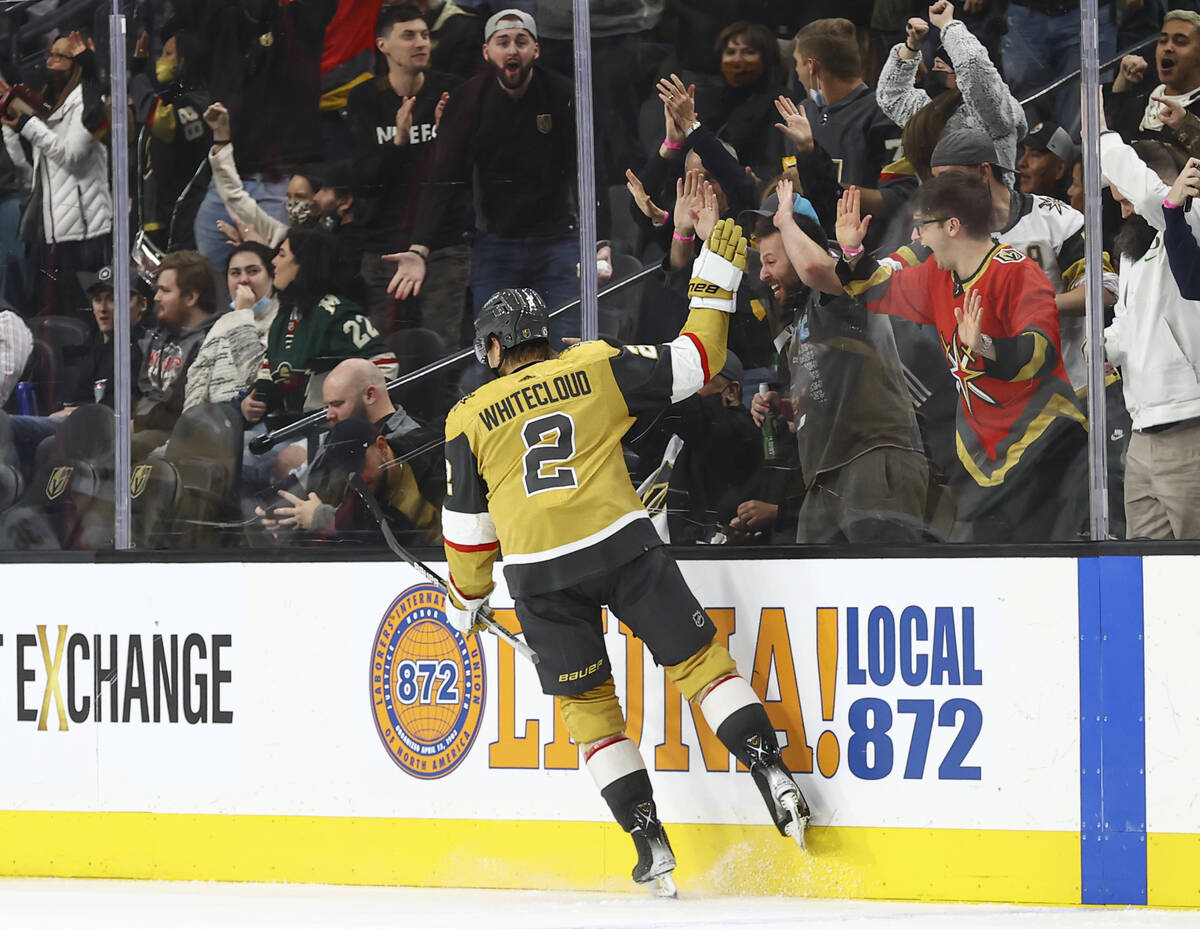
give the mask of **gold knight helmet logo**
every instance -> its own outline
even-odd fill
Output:
[[[131,477],[130,493],[132,498],[136,499],[142,494],[147,487],[152,470],[152,465],[148,464],[143,464],[137,466],[134,470]]]
[[[52,471],[46,485],[45,493],[47,500],[56,500],[68,487],[73,470],[73,466],[59,466]]]

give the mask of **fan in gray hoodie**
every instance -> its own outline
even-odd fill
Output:
[[[941,30],[941,46],[934,56],[951,69],[945,72],[937,66],[926,75],[926,90],[914,86],[920,58],[920,43],[929,30],[930,24],[916,16],[908,21],[906,40],[892,48],[883,67],[876,90],[876,99],[882,111],[902,128],[938,94],[930,90],[939,91],[942,79],[947,89],[961,91],[963,101],[946,119],[946,130],[969,129],[986,132],[993,140],[1001,167],[1015,169],[1018,142],[1025,135],[1027,123],[1020,105],[1004,82],[984,47],[960,20],[953,19],[954,7],[946,0],[941,0],[930,7],[930,21]]]

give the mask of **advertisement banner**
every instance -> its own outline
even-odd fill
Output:
[[[404,564],[39,565],[0,568],[11,594],[0,629],[0,737],[13,764],[0,767],[7,809],[607,822],[610,817],[531,666],[490,635],[461,639],[443,619],[441,593]],[[1080,826],[1077,593],[1071,559],[683,562],[683,571],[742,671],[763,698],[819,825],[949,829],[1077,831]],[[616,616],[606,616],[606,641],[628,727],[652,774],[663,821],[708,824],[763,824],[766,814],[754,785]],[[501,583],[493,600],[504,622],[519,627]]]

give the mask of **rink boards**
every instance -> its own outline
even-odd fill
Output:
[[[491,635],[462,641],[446,627],[437,591],[404,565],[365,564],[0,565],[8,606],[0,623],[1,874],[582,889],[627,889],[633,846],[611,819],[532,668]],[[1191,617],[1192,557],[690,562],[681,567],[744,673],[763,697],[815,815],[805,856],[768,826],[759,794],[616,616],[604,620],[614,676],[679,861],[677,880],[685,891],[909,899],[1200,906],[1200,800],[1194,771],[1200,754],[1200,633]]]

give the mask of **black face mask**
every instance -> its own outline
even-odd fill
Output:
[[[926,93],[933,99],[939,96],[949,89],[949,84],[950,72],[929,70],[925,75],[923,86]]]
[[[1134,214],[1126,220],[1114,239],[1113,248],[1121,256],[1135,261],[1141,259],[1146,253],[1154,242],[1158,234],[1156,229],[1152,226],[1140,215]]]

